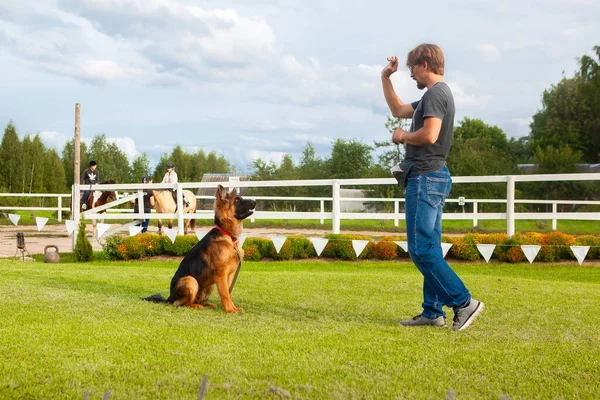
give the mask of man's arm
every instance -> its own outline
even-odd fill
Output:
[[[412,118],[414,110],[411,104],[405,104],[396,94],[390,79],[391,74],[397,71],[398,67],[398,59],[395,55],[387,59],[389,62],[387,66],[383,69],[381,74],[384,97],[389,108],[393,116],[397,118]]]
[[[80,179],[80,183],[84,183],[87,184],[90,182],[88,181],[87,180],[87,170],[85,170],[82,174]]]
[[[436,142],[439,136],[442,124],[442,120],[435,117],[429,117],[424,119],[424,126],[420,129],[414,132],[409,132],[399,128],[395,130],[392,136],[392,141],[395,143],[409,144],[421,147],[430,145]]]

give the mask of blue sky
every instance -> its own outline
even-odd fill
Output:
[[[321,156],[329,156],[332,142],[339,138],[360,140],[369,144],[389,137],[384,125],[388,111],[381,92],[380,73],[389,55],[398,55],[403,61],[408,51],[424,41],[441,45],[446,55],[446,79],[455,94],[458,121],[464,117],[480,118],[489,124],[500,126],[511,138],[528,135],[531,116],[540,108],[542,91],[577,69],[577,59],[600,43],[600,2],[593,0],[545,0],[518,1],[457,0],[422,2],[310,0],[298,1],[258,0],[231,1],[145,0],[45,0],[34,2],[0,0],[0,122],[3,127],[12,120],[21,135],[40,133],[46,145],[60,150],[74,132],[74,103],[82,103],[82,138],[89,141],[98,132],[117,142],[130,158],[147,151],[152,163],[178,144],[188,151],[215,151],[243,171],[257,157],[278,162],[284,154],[291,154],[296,162],[309,140]],[[397,92],[404,101],[414,101],[421,96],[404,67],[392,77]]]

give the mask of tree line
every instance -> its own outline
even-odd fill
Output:
[[[489,125],[479,119],[465,118],[455,126],[453,143],[447,163],[454,176],[521,174],[518,164],[527,163],[535,164],[539,173],[575,173],[579,163],[600,163],[600,46],[595,46],[593,56],[585,55],[578,59],[579,69],[572,77],[566,77],[542,93],[542,108],[533,115],[529,135],[518,139],[511,138],[499,127]],[[314,145],[308,142],[297,166],[290,155],[285,155],[280,163],[267,162],[259,158],[253,161],[252,180],[338,179],[390,177],[389,168],[402,157],[402,147],[394,144],[389,140],[367,144],[355,139],[337,139],[332,142],[331,153],[328,157],[317,157]],[[46,148],[38,134],[19,140],[15,126],[11,122],[6,126],[0,147],[0,191],[16,193],[67,193],[73,183],[73,140],[65,144],[60,157],[55,150]],[[155,182],[161,182],[167,160],[174,162],[180,181],[200,181],[205,173],[229,173],[232,165],[223,157],[200,150],[190,154],[177,145],[170,154],[164,154],[152,172],[146,152],[139,155],[130,164],[124,152],[114,143],[107,140],[104,134],[97,134],[88,146],[82,142],[80,148],[82,172],[92,158],[98,163],[102,179],[114,179],[118,182],[140,182],[142,176],[151,175]],[[517,189],[517,197],[548,199],[555,198],[598,198],[600,190],[597,184],[571,183],[522,183]],[[506,196],[506,184],[487,184],[483,185],[456,185],[451,195],[472,198],[497,198]],[[250,194],[284,196],[331,196],[331,188],[307,187],[253,188]],[[361,187],[372,197],[401,197],[400,188],[379,185],[367,188]],[[407,122],[388,117],[384,127],[390,132]],[[295,202],[273,202],[272,208],[298,209]],[[310,205],[301,205],[306,210]]]

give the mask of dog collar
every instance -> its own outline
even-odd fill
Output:
[[[215,225],[216,228],[223,233],[231,237],[233,241],[238,240],[232,234],[224,229],[218,225]]]

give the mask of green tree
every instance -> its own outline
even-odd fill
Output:
[[[86,262],[92,259],[93,252],[92,246],[86,235],[86,223],[84,219],[81,219],[78,230],[76,242],[73,254],[75,262]]]
[[[131,172],[130,181],[138,183],[141,182],[142,176],[150,176],[150,164],[146,151],[136,157],[132,163],[131,168]]]
[[[387,120],[385,126],[390,134],[389,138],[384,141],[374,141],[374,149],[380,152],[378,156],[378,164],[383,170],[387,169],[389,173],[389,168],[401,161],[403,158],[405,153],[405,149],[403,145],[393,143],[391,139],[391,135],[397,128],[401,128],[405,130],[409,130],[411,122],[406,119],[396,118],[391,116],[387,116]]]
[[[545,90],[542,96],[542,109],[535,114],[531,125],[530,144],[532,149],[539,147],[543,149],[548,146],[552,146],[556,149],[567,144],[573,150],[582,152],[584,162],[591,163],[596,163],[600,161],[600,46],[594,46],[594,56],[585,55],[579,59],[580,68],[573,78],[565,77],[558,83]]]
[[[355,140],[351,140],[337,139],[333,144],[331,156],[327,163],[331,179],[345,179],[360,178],[365,175],[372,164],[371,146]]]
[[[74,182],[74,139],[69,140],[71,141],[67,141],[63,147],[62,154],[62,162],[65,175],[66,184],[69,189],[71,188]],[[90,159],[88,148],[85,142],[80,142],[80,171],[77,171],[77,175],[80,176],[83,171],[88,167]]]
[[[45,191],[44,172],[44,157],[47,150],[40,137],[37,133],[31,141],[28,134],[26,137],[27,141],[27,151],[25,146],[26,140],[23,141],[23,160],[28,160],[23,162],[24,192],[33,193],[42,193]]]
[[[538,147],[532,161],[538,166],[537,173],[542,174],[567,173],[575,173],[577,168],[577,164],[582,162],[583,154],[579,151],[573,150],[566,144],[556,149],[551,145],[544,148]],[[534,183],[524,184],[528,198],[547,199],[580,199],[592,194],[592,185],[576,182],[538,182]],[[550,211],[550,205],[545,207]]]
[[[21,190],[23,186],[22,165],[22,144],[18,136],[16,128],[10,121],[5,129],[0,148],[0,187],[9,192],[15,193]]]
[[[478,119],[464,118],[454,130],[453,143],[447,159],[447,165],[453,176],[500,175],[508,175],[518,173],[517,166],[510,152],[512,142],[508,141],[506,133],[496,126],[491,126]],[[483,198],[501,198],[506,196],[506,184],[500,183],[476,185],[467,184],[463,185],[454,185],[450,197]],[[479,211],[500,211],[504,206],[489,204],[484,204]],[[454,204],[448,204],[449,209],[453,208]]]
[[[113,179],[120,183],[126,183],[130,178],[130,169],[129,162],[125,153],[113,142],[109,142],[106,138],[105,134],[99,134],[94,136],[91,143],[89,153],[90,158],[97,162],[101,180]],[[84,166],[87,168],[87,164]]]
[[[63,164],[55,149],[50,149],[44,154],[43,171],[44,192],[49,193],[64,193],[70,191],[67,187]]]
[[[600,44],[594,47],[594,56],[585,55],[579,59],[580,67],[578,74],[580,79],[579,84],[579,93],[583,100],[585,107],[585,114],[583,115],[582,142],[584,159],[590,162],[600,162]]]

